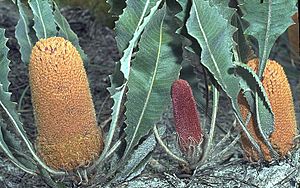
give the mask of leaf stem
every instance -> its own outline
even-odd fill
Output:
[[[161,138],[158,132],[158,130],[155,124],[153,128],[153,129],[155,137],[156,138],[158,142],[167,154],[168,154],[174,159],[178,161],[187,165],[188,165],[188,162],[182,158],[180,157],[179,157],[172,152],[164,143]]]
[[[208,141],[207,145],[204,151],[203,158],[202,156],[201,162],[205,161],[207,157],[210,153],[212,148],[213,143],[214,131],[215,133],[216,120],[218,108],[219,98],[219,92],[215,86],[213,85],[212,84],[213,96],[213,108],[211,124],[210,129]]]

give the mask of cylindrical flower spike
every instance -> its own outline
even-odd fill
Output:
[[[36,43],[32,50],[29,68],[29,75],[34,113],[38,131],[37,142],[37,147],[38,153],[47,165],[55,169],[59,169],[69,171],[75,170],[76,168],[85,166],[92,162],[103,151],[103,140],[101,131],[97,125],[96,117],[86,74],[81,57],[74,46],[68,41],[60,37],[53,37],[46,39],[42,39]]]
[[[203,141],[203,135],[200,123],[200,119],[195,100],[193,96],[191,87],[187,81],[180,79],[174,82],[172,86],[172,90],[171,94],[172,96],[173,112],[174,116],[176,133],[177,133],[180,147],[183,153],[184,153],[190,158],[192,158],[188,160],[198,161],[201,154],[201,145]]]
[[[275,150],[279,153],[280,157],[286,156],[288,152],[292,149],[293,145],[293,140],[297,133],[297,127],[294,108],[293,99],[288,80],[281,65],[274,61],[268,60],[266,67],[263,74],[262,83],[265,89],[271,105],[274,115],[274,130],[269,139],[271,143]],[[264,155],[265,160],[269,161],[273,160],[267,147],[264,143],[255,124],[255,120],[252,115],[249,123],[247,127],[249,131],[254,138],[260,146]],[[252,146],[245,134],[242,134],[242,137],[241,137],[243,149],[245,153],[249,160],[254,161],[258,161],[259,159],[258,154]],[[240,109],[243,117],[245,119],[249,111],[249,106],[244,98],[241,93],[238,100],[240,105]],[[256,72],[258,71],[259,61],[258,59],[253,59],[248,62],[248,66],[252,68]]]

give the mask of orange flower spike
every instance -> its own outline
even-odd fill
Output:
[[[292,149],[293,145],[293,139],[297,133],[297,127],[294,108],[293,99],[290,87],[287,78],[281,65],[274,61],[268,60],[263,76],[262,83],[265,89],[271,105],[274,115],[274,132],[270,136],[270,141],[275,150],[279,153],[280,157],[286,156],[288,152]],[[261,148],[265,158],[265,160],[269,161],[273,160],[267,148],[267,146],[263,143],[263,139],[259,136],[259,132],[256,127],[255,122],[252,116],[247,128],[256,141],[257,141]],[[258,161],[259,159],[257,152],[253,149],[248,139],[245,134],[242,134],[242,145],[247,157],[253,161]],[[247,118],[246,117],[249,111],[249,107],[244,97],[240,93],[239,100],[240,108],[243,118]],[[259,63],[258,59],[253,59],[248,62],[248,66],[257,72],[258,70]]]
[[[48,166],[57,169],[71,171],[79,167],[87,165],[100,155],[103,149],[103,140],[101,131],[97,125],[96,117],[88,82],[81,57],[74,46],[68,41],[60,37],[54,37],[38,41],[33,48],[29,65],[29,77],[31,89],[34,112],[38,132],[37,141],[37,147],[38,153]]]
[[[172,95],[173,111],[175,123],[175,127],[178,137],[180,146],[182,151],[189,155],[193,153],[190,153],[196,151],[190,151],[200,146],[203,140],[203,135],[200,123],[199,115],[197,109],[195,100],[193,96],[191,88],[187,81],[179,79],[174,82],[172,86]]]

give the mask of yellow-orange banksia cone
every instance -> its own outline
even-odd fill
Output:
[[[262,82],[270,102],[274,115],[274,130],[270,137],[270,141],[275,150],[279,153],[280,157],[284,157],[293,147],[293,139],[297,133],[297,127],[294,108],[293,99],[288,80],[281,65],[274,61],[268,60],[265,70],[264,70]],[[269,161],[273,160],[267,147],[264,143],[255,124],[255,120],[251,115],[251,119],[247,127],[249,131],[253,137],[257,142],[261,148],[264,155],[265,160]],[[258,154],[249,141],[246,135],[243,133],[241,138],[244,151],[249,160],[258,162],[259,158]],[[241,93],[238,100],[243,118],[246,119],[247,115],[249,111],[249,107],[245,99]],[[258,71],[259,59],[253,59],[248,62],[248,66],[252,68],[256,72]]]
[[[60,37],[53,37],[46,39],[42,39],[33,47],[29,66],[29,76],[32,95],[32,100],[38,133],[37,140],[37,147],[38,153],[47,165],[55,169],[59,169],[71,171],[79,167],[86,166],[96,158],[103,151],[103,140],[101,131],[98,127],[86,73],[80,56],[75,47],[68,41]]]

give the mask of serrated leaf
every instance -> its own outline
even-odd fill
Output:
[[[5,31],[4,29],[0,29],[0,108],[3,109],[10,118],[13,116],[19,118],[17,113],[16,115],[16,113],[11,114],[9,108],[14,105],[10,102],[10,93],[8,93],[8,88],[10,84],[9,79],[8,81],[9,66],[10,61],[8,60],[7,55],[9,50],[7,46],[6,47],[7,40],[8,39],[4,37]],[[6,128],[6,124],[0,119],[0,146],[3,151],[13,163],[26,172],[30,173],[31,174],[36,174],[33,170],[26,167],[16,159],[12,153],[4,140],[5,134],[2,129]]]
[[[64,16],[61,13],[57,5],[53,0],[54,8],[55,9],[53,13],[55,22],[59,28],[58,36],[60,36],[66,39],[72,43],[76,48],[84,62],[86,63],[89,61],[87,56],[80,46],[78,37],[77,36],[72,30],[68,22]]]
[[[178,78],[180,69],[179,61],[176,56],[182,52],[176,52],[176,46],[179,50],[181,48],[181,44],[177,44],[180,40],[176,34],[175,22],[168,17],[167,14],[166,6],[165,6],[157,12],[155,14],[147,26],[143,34],[139,43],[139,49],[133,62],[128,82],[128,89],[126,107],[126,121],[127,127],[125,128],[127,145],[123,158],[126,158],[142,137],[148,134],[148,132],[152,129],[155,122],[158,121],[163,111],[170,102],[170,88],[174,80]]]
[[[235,47],[236,51],[237,52],[240,59],[238,60],[244,63],[246,63],[249,59],[249,58],[253,57],[254,53],[252,49],[250,48],[249,41],[248,42],[244,34],[245,28],[245,21],[240,18],[238,14],[235,14],[233,17],[232,21],[232,25],[238,28],[238,29],[234,34]]]
[[[117,175],[116,181],[120,182],[121,181],[127,180],[128,181],[139,175],[145,167],[146,166],[148,161],[151,156],[151,154],[155,148],[157,142],[153,133],[148,138],[143,141],[137,148],[137,149],[133,151],[133,153],[127,163],[122,169],[121,173]],[[167,126],[163,125],[159,127],[159,133],[161,137],[165,132]]]
[[[4,153],[10,160],[13,164],[14,164],[19,168],[28,173],[34,175],[36,175],[36,172],[32,169],[28,168],[21,163],[18,159],[16,159],[12,153],[4,140],[4,133],[2,129],[3,127],[7,127],[6,126],[0,119],[0,147],[1,149]],[[1,87],[2,87],[1,83],[0,86]]]
[[[217,7],[220,14],[227,20],[231,20],[236,10],[234,8],[230,8],[228,4],[229,4],[229,0],[210,0],[211,3]]]
[[[187,14],[187,10],[189,9],[188,7],[190,6],[190,2],[185,0],[176,0],[177,2],[181,7],[181,11],[176,14],[176,16],[180,21],[184,22],[184,20]]]
[[[255,113],[257,122],[260,126],[263,132],[267,137],[268,138],[274,130],[274,115],[272,111],[270,101],[269,101],[265,90],[258,76],[257,75],[251,68],[244,64],[239,63],[235,63],[238,67],[243,69],[245,71],[238,70],[237,72],[243,79],[246,84],[243,89],[248,91],[251,90],[253,94],[252,96],[257,103],[257,107],[254,103],[248,105],[251,106],[252,104],[252,110],[256,109]],[[251,98],[250,99],[248,95],[247,101],[250,102]],[[253,104],[256,106],[255,109],[253,105]],[[255,98],[256,94],[257,92],[257,98],[256,96]],[[256,89],[258,88],[259,90]]]
[[[36,33],[37,38],[39,39],[43,38],[45,39],[47,38],[56,36],[57,32],[53,14],[52,13],[52,9],[48,1],[49,0],[30,0],[29,3],[30,6],[34,16],[34,25],[33,27]]]
[[[277,0],[264,0],[261,4],[259,0],[246,0],[241,6],[245,14],[242,18],[249,22],[249,27],[245,30],[245,34],[250,35],[254,37],[258,40],[259,48],[259,57],[260,63],[258,75],[261,77],[264,69],[272,47],[277,39],[289,26],[293,24],[291,17],[297,10],[295,5],[295,1]]]
[[[232,42],[233,31],[232,27],[229,25],[228,20],[224,19],[218,11],[217,7],[213,6],[210,6],[208,1],[202,0],[194,1],[192,6],[190,16],[187,22],[187,29],[189,34],[197,40],[200,45],[202,50],[201,57],[201,62],[211,73],[222,88],[232,100],[235,103],[240,90],[239,83],[239,79],[232,74],[233,69],[232,56],[231,50],[233,41]],[[238,111],[238,105],[234,104],[234,107],[237,109],[234,109]]]
[[[20,47],[21,58],[23,63],[29,63],[30,59],[30,56],[33,45],[33,41],[30,35],[30,21],[28,16],[30,11],[26,6],[25,4],[24,4],[19,0],[17,2],[17,4],[19,12],[19,20],[16,26],[15,31],[15,35],[17,40]]]
[[[10,61],[8,60],[7,55],[9,50],[6,44],[8,40],[9,39],[5,38],[5,30],[1,28],[0,29],[0,84],[1,84],[4,91],[7,92],[9,87],[10,83],[8,79],[8,74],[10,70],[9,65]]]
[[[151,8],[155,6],[157,2],[157,0],[138,0],[140,1],[132,0],[126,0],[126,7],[123,12],[123,14],[121,14],[119,19],[116,23],[116,29],[115,27],[116,35],[117,45],[120,52],[123,52],[128,46],[130,40],[132,40],[134,34],[135,34],[142,23],[145,16],[149,14]]]
[[[195,38],[198,42],[202,48],[201,59],[202,62],[214,76],[215,78],[225,91],[229,90],[228,84],[229,80],[233,80],[236,84],[238,81],[233,75],[228,73],[229,69],[233,68],[232,59],[232,53],[230,52],[232,44],[232,34],[227,30],[230,28],[227,20],[226,20],[221,16],[216,7],[210,6],[208,1],[201,0],[197,1],[193,1],[193,3],[190,16],[187,22],[187,27],[189,34]]]
[[[109,14],[110,13],[111,13],[115,15],[119,15],[122,14],[123,10],[126,6],[125,0],[108,0],[106,1],[110,6]]]
[[[158,7],[159,3],[157,3],[150,11],[149,15],[144,18],[146,12],[142,15],[140,19],[144,19],[143,23],[135,23],[139,25],[134,25],[135,29],[134,28],[135,33],[132,33],[133,37],[126,42],[130,43],[128,48],[126,49],[122,58],[116,65],[114,73],[110,77],[111,87],[108,89],[112,97],[114,103],[112,109],[112,120],[110,125],[110,129],[105,143],[109,145],[105,148],[103,153],[105,154],[108,150],[110,146],[117,124],[121,111],[122,100],[125,93],[125,91],[128,82],[123,83],[124,78],[128,79],[131,59],[132,55],[133,49],[136,45],[137,41],[145,27],[155,12]],[[126,11],[133,11],[129,8],[124,10],[125,11],[121,17],[119,21],[116,23],[116,27],[121,27],[122,29],[123,22],[127,23],[126,20],[126,15],[131,15],[132,13],[127,13]],[[136,3],[133,1],[127,1],[128,5],[132,6]],[[145,11],[149,9],[148,4],[146,9],[145,7]],[[143,2],[135,2],[140,5]],[[118,38],[117,41],[118,43]]]
[[[196,58],[196,54],[184,48],[183,51],[183,60],[181,64],[182,66],[182,68],[180,72],[180,78],[181,78],[187,81],[190,85],[192,89],[193,95],[195,98],[198,108],[200,111],[200,113],[205,114],[206,108],[206,101],[204,95],[204,90],[202,90],[199,88],[199,84],[200,80],[201,79],[197,78],[197,74],[194,72],[194,68],[192,64],[199,63],[199,58]]]
[[[119,48],[120,52],[121,52],[126,48],[122,57],[120,60],[121,64],[121,68],[120,69],[124,75],[124,77],[127,81],[129,75],[130,65],[133,55],[133,51],[136,46],[136,44],[145,27],[151,19],[154,14],[157,10],[162,0],[157,1],[151,0],[143,0],[139,1],[131,0],[127,0],[127,6],[124,11],[120,18],[116,24],[116,35],[117,44]],[[142,8],[142,11],[138,10]],[[129,19],[132,22],[128,22]]]
[[[235,30],[223,16],[219,13],[218,8],[213,5],[210,5],[208,1],[204,0],[198,0],[193,2],[189,18],[186,25],[188,32],[191,36],[195,38],[200,45],[202,50],[201,55],[201,62],[209,71],[217,82],[225,92],[229,96],[231,100],[233,109],[236,113],[237,117],[239,121],[242,125],[242,127],[250,141],[257,150],[260,150],[258,145],[253,138],[245,128],[243,117],[242,118],[237,100],[240,90],[239,82],[239,78],[235,77],[233,68],[231,48],[233,47],[233,42],[232,37]]]

